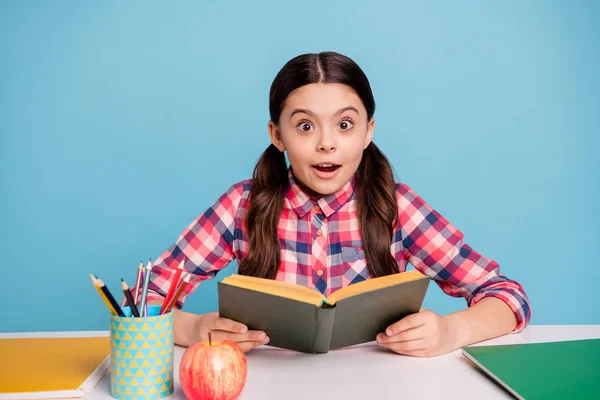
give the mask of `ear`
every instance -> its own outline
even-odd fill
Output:
[[[372,117],[368,123],[367,126],[367,132],[363,148],[364,149],[372,142],[375,126],[375,121],[373,117]]]
[[[278,148],[281,152],[285,152],[285,146],[282,139],[281,134],[281,132],[279,128],[273,121],[269,121],[268,126],[269,133],[270,139],[273,145]]]

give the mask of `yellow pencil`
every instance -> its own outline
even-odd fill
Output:
[[[117,315],[117,313],[112,306],[100,288],[93,274],[90,274],[90,277],[93,283],[93,284],[101,298],[102,298],[110,312],[114,315]]]

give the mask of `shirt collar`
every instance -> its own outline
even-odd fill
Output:
[[[289,186],[285,196],[289,201],[292,209],[301,217],[308,213],[315,205],[318,205],[327,218],[341,208],[345,203],[351,199],[355,189],[356,183],[356,177],[353,175],[351,179],[339,189],[333,193],[322,197],[316,201],[306,194],[298,185],[293,175],[291,167],[288,170]]]

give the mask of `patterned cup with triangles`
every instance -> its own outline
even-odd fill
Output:
[[[111,364],[111,394],[114,398],[127,400],[140,399],[156,399],[168,396],[173,393],[173,354],[174,350],[173,335],[173,311],[163,315],[158,316],[161,306],[148,306],[148,317],[132,318],[128,307],[122,307],[126,317],[110,316]]]

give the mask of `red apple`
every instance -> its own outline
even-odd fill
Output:
[[[235,342],[228,340],[212,341],[194,344],[185,351],[180,364],[180,383],[186,397],[191,400],[234,400],[238,398],[246,382],[247,370],[247,361],[244,353]]]

